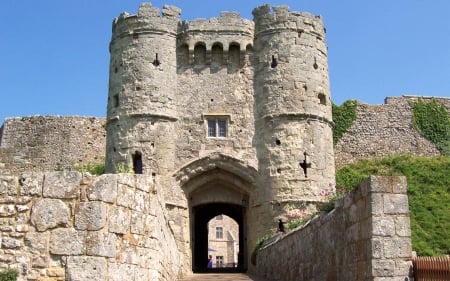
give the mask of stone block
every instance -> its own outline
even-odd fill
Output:
[[[51,172],[45,174],[43,190],[43,197],[55,198],[68,199],[75,198],[79,197],[79,186],[82,179],[81,173],[77,172],[66,171],[64,172]]]
[[[107,208],[105,203],[101,202],[82,202],[78,203],[75,211],[75,228],[79,230],[100,230],[106,225]]]
[[[25,236],[24,242],[26,247],[27,252],[44,254],[48,247],[49,232],[27,232]]]
[[[85,253],[85,232],[77,231],[73,229],[56,229],[51,232],[49,249],[51,254],[60,255],[80,255]]]
[[[20,195],[25,196],[32,196],[41,195],[42,193],[43,188],[44,174],[42,173],[23,173],[19,180],[20,186]]]
[[[19,249],[22,245],[21,240],[12,238],[10,237],[2,237],[1,240],[1,248],[4,249]]]
[[[395,219],[396,234],[401,237],[409,237],[411,236],[410,217],[408,216],[396,216]]]
[[[154,185],[152,177],[145,175],[136,175],[136,188],[142,191],[146,192],[150,192],[154,187]]]
[[[120,207],[112,206],[114,207],[111,207],[108,215],[109,219],[109,224],[108,228],[109,232],[123,234],[127,233],[128,230],[130,226],[131,216],[130,210]]]
[[[155,224],[155,217],[153,216],[147,215],[137,212],[132,212],[131,217],[131,233],[135,234],[144,235],[148,235],[152,233],[152,229]]]
[[[0,179],[0,195],[8,195],[13,196],[17,195],[18,189],[18,179],[17,177],[9,176],[1,176]]]
[[[409,211],[408,198],[406,194],[385,194],[384,197],[384,202],[383,206],[385,214],[409,214]]]
[[[96,200],[110,203],[114,203],[116,199],[117,195],[117,175],[111,174],[105,174],[95,178],[93,184],[88,189],[88,198],[93,201]]]
[[[135,280],[134,277],[134,269],[135,267],[128,264],[117,264],[115,260],[112,262],[108,262],[108,273],[107,280],[112,281],[119,281],[128,280],[132,281]],[[151,280],[158,280],[156,279],[148,279]],[[147,279],[143,279],[141,280],[145,280]]]
[[[395,226],[394,219],[391,217],[372,217],[372,234],[375,236],[394,236],[395,234]]]
[[[61,226],[62,227],[67,227],[70,221],[69,214],[69,209],[65,203],[58,199],[40,198],[42,199],[37,199],[35,203],[32,208],[31,215],[31,224],[36,227],[37,231],[45,231],[45,230]]]
[[[66,280],[69,281],[94,280],[106,280],[107,273],[107,269],[106,262],[105,258],[99,257],[88,257],[68,256],[66,262]],[[122,280],[128,280],[127,278]]]
[[[86,254],[93,256],[109,257],[111,258],[115,257],[116,253],[116,235],[111,233],[106,233],[96,231],[92,232],[88,232],[86,240]]]
[[[395,263],[393,260],[389,260],[377,259],[372,261],[372,276],[375,277],[392,277],[394,276],[395,268]]]
[[[399,258],[411,258],[412,253],[411,246],[411,241],[409,237],[408,238],[402,237],[404,238],[398,237],[400,238],[387,238],[385,239],[383,245],[384,243],[383,250],[385,259],[386,258],[394,259]]]

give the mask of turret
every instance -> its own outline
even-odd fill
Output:
[[[325,32],[321,18],[306,13],[290,12],[287,6],[274,7],[272,12],[269,5],[258,7],[253,11],[255,26],[254,57],[255,133],[254,141],[256,146],[259,165],[261,191],[255,199],[254,206],[266,206],[263,211],[270,217],[261,226],[261,232],[275,225],[279,218],[295,216],[303,212],[311,212],[317,203],[328,199],[324,195],[334,190],[335,175],[332,130],[332,108],[330,99]]]
[[[179,23],[180,10],[176,7],[164,6],[162,12],[148,3],[142,3],[136,16],[124,13],[114,20],[110,48],[110,74],[107,116],[107,133],[106,166],[107,172],[120,172],[124,169],[133,169],[135,173],[155,174],[166,174],[173,169],[175,153],[175,128],[178,117],[176,111],[177,90],[176,45],[177,28]]]

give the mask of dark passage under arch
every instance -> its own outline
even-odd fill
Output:
[[[193,245],[193,271],[196,272],[219,271],[228,271],[245,272],[247,267],[245,262],[247,254],[246,247],[245,207],[238,205],[222,203],[210,203],[193,207],[192,211],[193,217],[193,222],[191,234]],[[227,215],[236,221],[239,226],[239,245],[238,264],[236,268],[207,269],[208,259],[208,222],[216,216],[222,214]]]

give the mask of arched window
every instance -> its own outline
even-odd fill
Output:
[[[202,43],[197,43],[194,48],[194,64],[197,66],[206,64],[206,46]]]
[[[215,43],[212,47],[212,66],[215,67],[220,67],[223,63],[223,49],[222,44],[218,43]]]
[[[178,69],[189,66],[189,49],[187,44],[182,44],[184,45],[179,46],[177,52],[177,67]]]
[[[231,43],[229,47],[228,66],[229,72],[231,72],[232,73],[237,71],[240,67],[240,48],[239,44],[235,43]]]

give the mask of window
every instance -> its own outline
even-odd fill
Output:
[[[223,239],[223,228],[221,227],[216,227],[216,239]]]
[[[223,219],[223,215],[217,215],[216,218],[216,220],[222,220]]]
[[[227,137],[227,119],[223,117],[209,117],[207,118],[208,130],[208,137],[220,137],[222,138]]]
[[[216,267],[221,267],[223,266],[223,262],[224,260],[223,256],[216,256]]]

